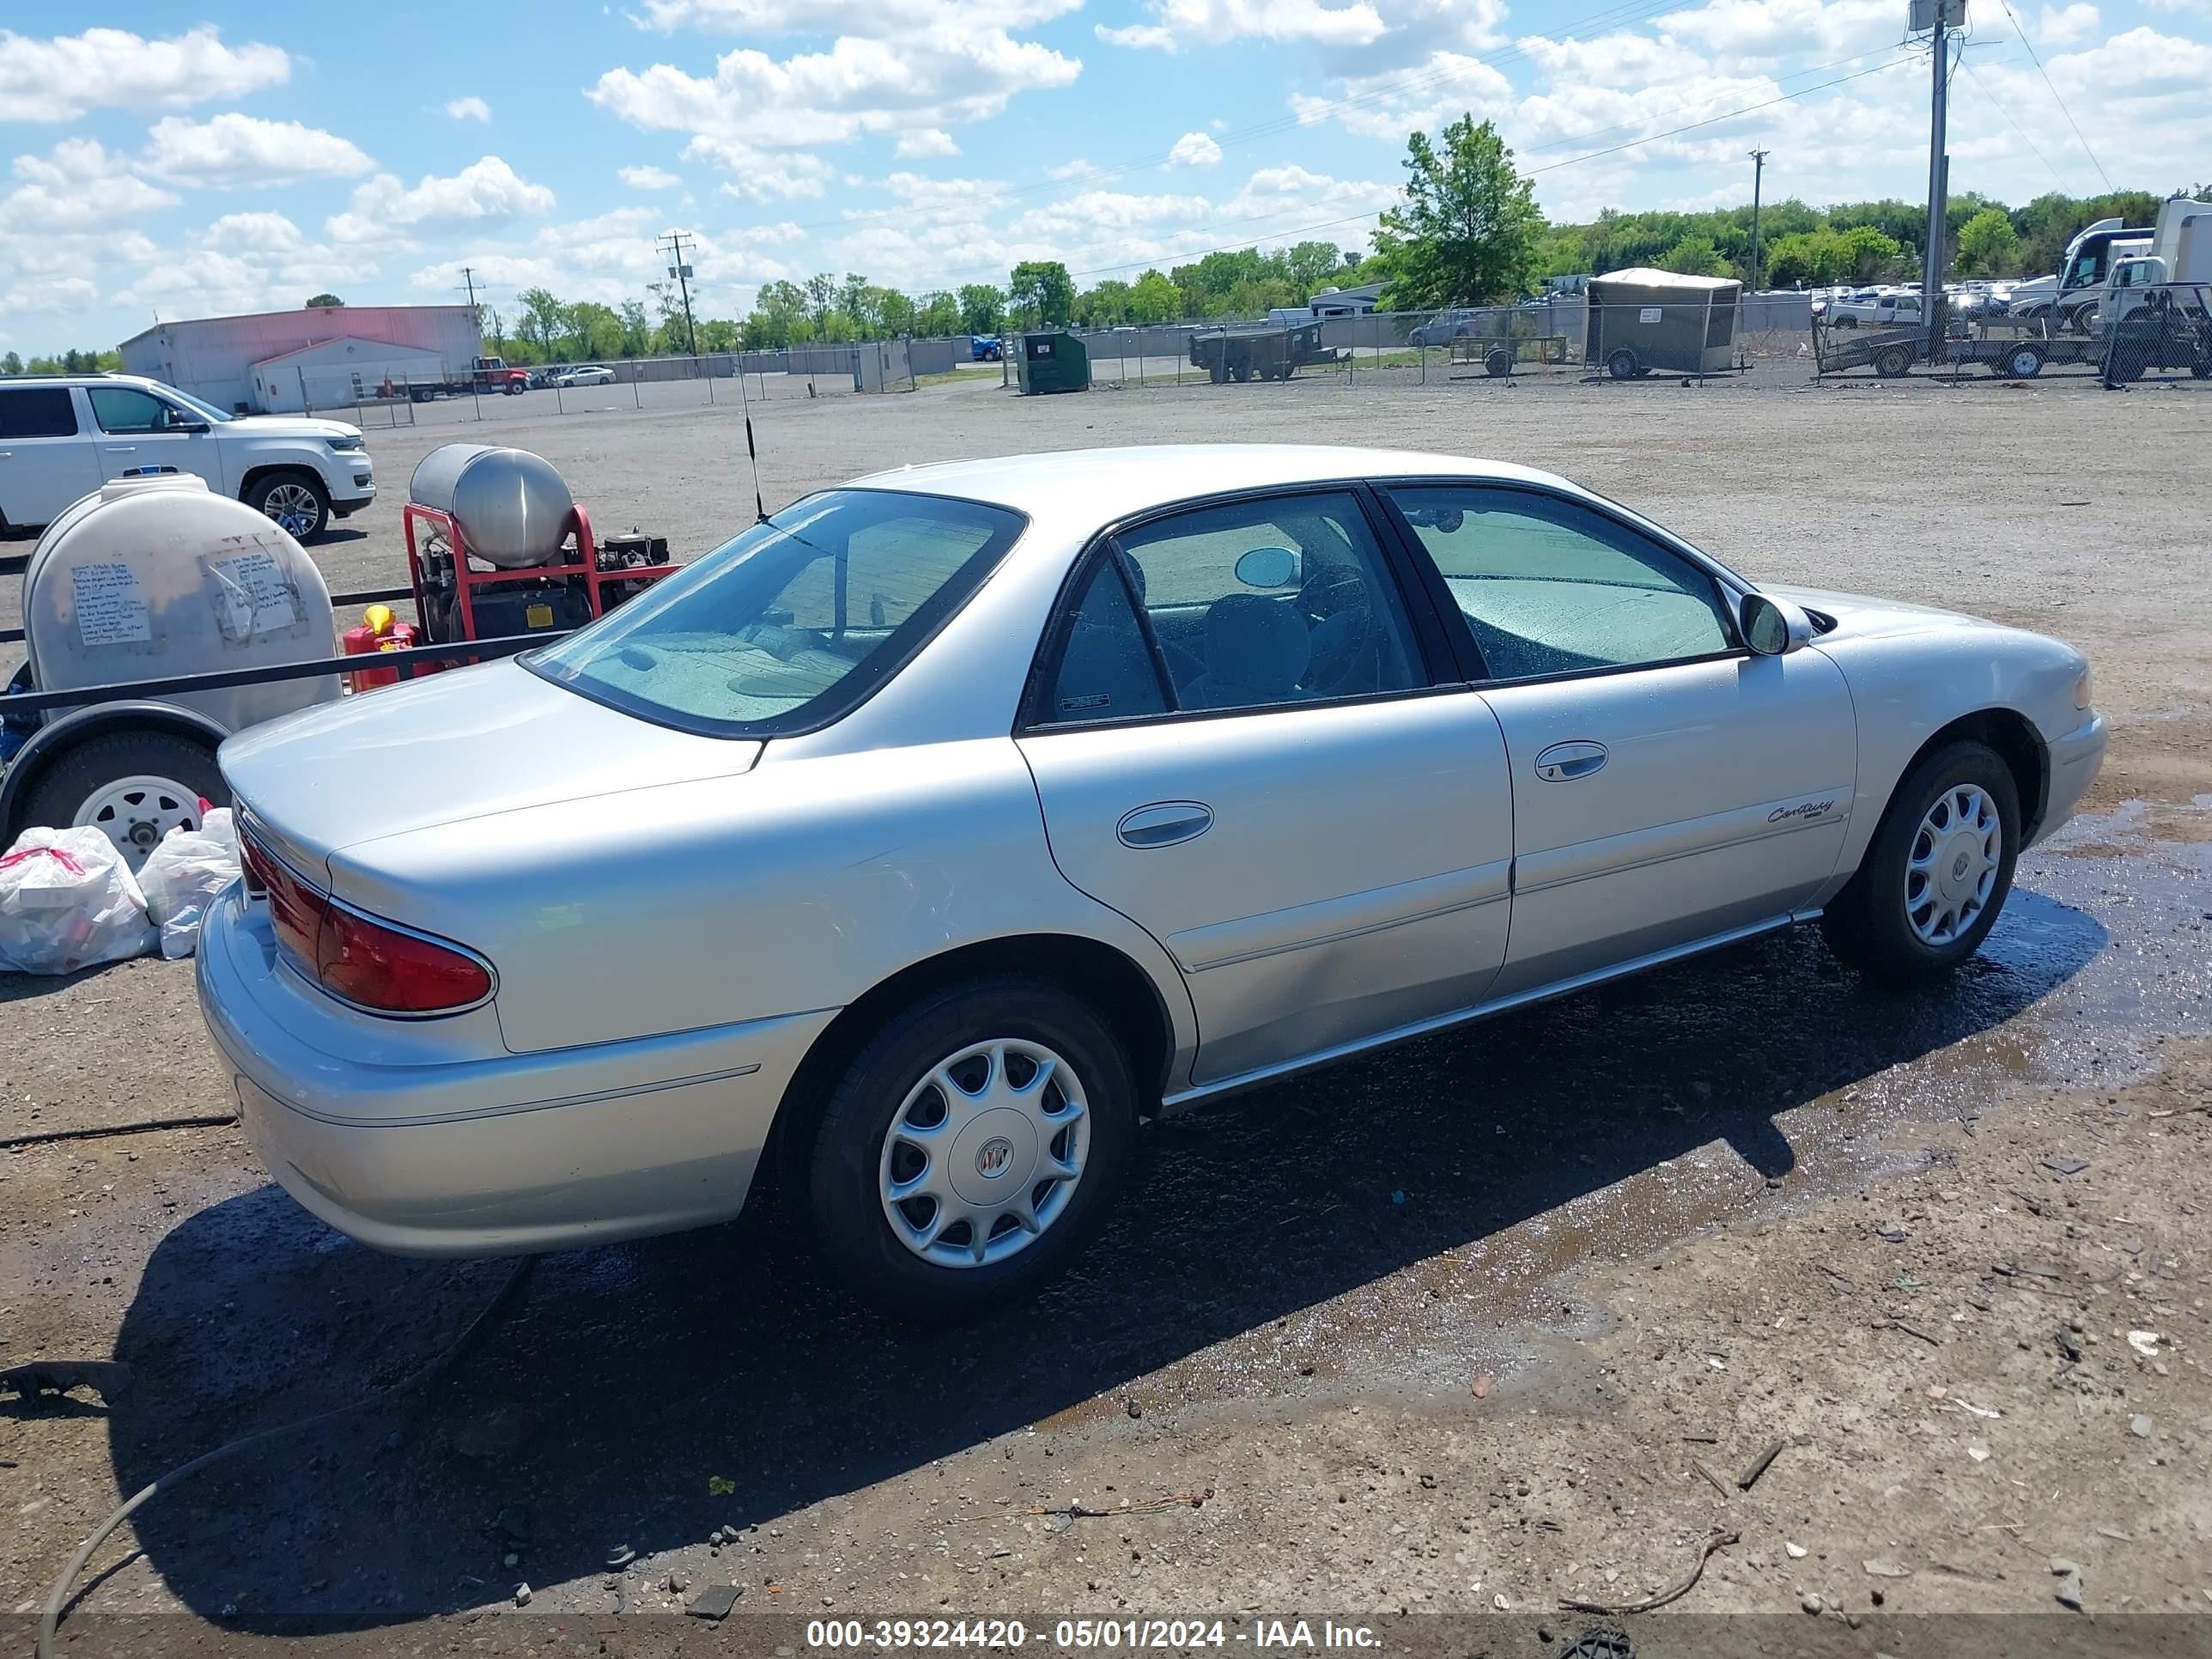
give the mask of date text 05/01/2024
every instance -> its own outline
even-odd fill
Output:
[[[1050,1644],[1056,1649],[1105,1652],[1244,1648],[1251,1651],[1293,1653],[1377,1649],[1382,1641],[1370,1626],[1298,1619],[1257,1619],[1248,1631],[1214,1619],[1059,1619],[1052,1626]],[[1018,1619],[936,1619],[914,1620],[819,1620],[809,1621],[805,1636],[809,1648],[890,1650],[966,1648],[1018,1649],[1028,1644],[1032,1632]],[[1035,1632],[1040,1647],[1045,1644],[1042,1629]]]

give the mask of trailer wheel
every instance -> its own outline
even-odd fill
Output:
[[[1643,371],[1638,356],[1632,348],[1621,347],[1612,352],[1607,359],[1607,373],[1616,380],[1626,380],[1638,377]]]
[[[1225,383],[1229,378],[1229,372],[1224,362],[1218,361],[1209,365],[1209,377],[1212,382],[1217,385]]]
[[[2040,349],[2033,345],[2019,345],[2011,349],[1990,366],[1992,373],[2002,378],[2019,380],[2033,379],[2039,375],[2044,365],[2045,358]]]
[[[197,830],[202,823],[200,800],[225,805],[230,798],[210,748],[167,731],[143,730],[112,732],[88,738],[64,752],[49,766],[25,803],[24,825],[52,828],[89,826],[102,829],[135,872],[169,830],[179,827]]]
[[[1887,348],[1876,356],[1874,367],[1878,376],[1883,378],[1898,378],[1905,376],[1909,371],[1912,358],[1910,348],[1901,345]]]
[[[1510,352],[1505,347],[1493,347],[1486,356],[1484,362],[1486,374],[1490,378],[1504,378],[1510,374],[1513,361]]]

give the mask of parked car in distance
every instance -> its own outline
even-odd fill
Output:
[[[214,489],[253,505],[301,542],[323,535],[331,519],[342,519],[369,505],[376,496],[374,465],[358,427],[316,416],[234,416],[164,383],[135,375],[99,374],[0,379],[0,526],[18,529],[42,527],[106,482],[164,467],[201,477]]]
[[[552,377],[552,385],[556,388],[566,389],[614,383],[617,377],[612,369],[597,364],[584,364],[568,368]]]
[[[1916,291],[1899,290],[1863,294],[1829,307],[1826,319],[1831,325],[1843,328],[1902,326],[1918,324],[1923,319],[1922,295]]]
[[[996,337],[977,335],[970,337],[971,362],[994,362],[1003,361],[1003,348],[1001,341]]]
[[[1476,313],[1470,309],[1455,308],[1441,312],[1410,329],[1407,337],[1409,343],[1420,347],[1446,346],[1471,331]]]
[[[1645,518],[1547,472],[1437,455],[1334,447],[1200,446],[1054,453],[902,468],[801,499],[604,620],[521,658],[446,673],[258,726],[222,746],[247,874],[214,906],[198,945],[198,995],[264,1166],[307,1210],[378,1249],[444,1256],[526,1252],[692,1227],[735,1214],[769,1154],[850,1281],[901,1315],[948,1317],[993,1306],[1055,1272],[1103,1220],[1130,1165],[1139,1120],[1815,917],[1842,959],[1886,980],[1936,979],[1972,956],[2002,909],[2018,854],[2067,817],[2097,770],[2105,740],[2081,656],[2058,641],[1912,605],[1754,584]]]

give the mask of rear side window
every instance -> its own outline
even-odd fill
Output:
[[[70,390],[65,387],[25,387],[0,390],[0,439],[21,439],[73,436],[78,432],[77,418]]]
[[[556,684],[659,724],[713,736],[773,737],[816,729],[843,716],[901,668],[990,574],[1021,533],[1026,520],[1006,508],[957,499],[870,489],[831,491],[801,501],[588,627],[522,659],[526,666]]]
[[[87,391],[100,429],[110,434],[149,434],[163,430],[167,426],[170,405],[138,388],[120,386],[90,387]]]
[[[1045,718],[1050,722],[1114,720],[1165,713],[1169,705],[1152,652],[1136,611],[1118,556],[1097,559],[1084,596],[1073,611]]]

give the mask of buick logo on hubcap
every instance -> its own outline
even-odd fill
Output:
[[[1002,1136],[988,1140],[980,1149],[976,1156],[976,1167],[978,1174],[987,1178],[994,1178],[1006,1173],[1012,1163],[1012,1149],[1011,1142]]]
[[[1962,852],[1954,861],[1954,878],[1963,878],[1966,872],[1969,862],[1968,856]]]

